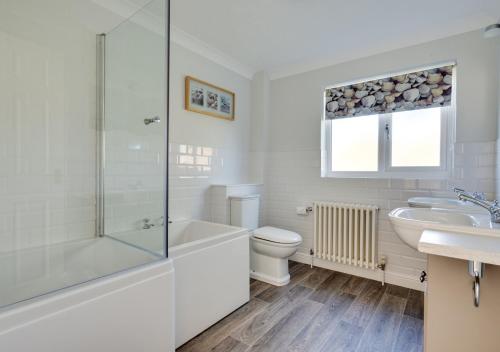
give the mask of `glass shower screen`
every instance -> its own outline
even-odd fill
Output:
[[[1,0],[0,6],[0,150],[0,309],[35,297],[165,258],[165,242],[166,134],[167,0],[103,1],[99,0],[33,1]]]
[[[166,97],[165,50],[166,38],[164,34],[165,17],[159,15],[165,13],[164,0],[153,0],[127,20],[103,36],[104,58],[104,102],[101,176],[102,196],[102,223],[97,225],[102,235],[107,235],[153,252],[164,254],[165,202],[166,118]]]

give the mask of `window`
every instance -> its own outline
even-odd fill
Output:
[[[432,67],[382,76],[364,81],[359,81],[325,88],[323,104],[324,110],[322,126],[322,177],[383,177],[442,178],[447,177],[450,161],[450,147],[454,129],[454,108],[455,62]]]
[[[452,126],[450,116],[453,108],[449,106],[380,114],[333,119],[323,121],[323,152],[322,175],[328,177],[446,177],[449,146],[448,139],[451,134],[447,129]]]
[[[378,115],[370,115],[357,118],[351,118],[332,120],[331,137],[331,161],[332,171],[340,172],[359,171],[357,172],[378,171],[379,121]]]
[[[435,109],[417,110],[392,114],[390,120],[390,135],[391,167],[441,167],[441,108],[433,108]]]

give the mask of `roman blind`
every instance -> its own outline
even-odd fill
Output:
[[[436,107],[450,106],[452,97],[453,65],[448,65],[399,75],[391,76],[380,79],[367,81],[354,84],[325,89],[325,119],[332,119],[379,114]]]

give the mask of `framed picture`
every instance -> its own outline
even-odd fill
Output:
[[[235,93],[189,76],[186,76],[185,81],[185,109],[191,111],[219,118],[230,120],[234,120],[235,102]]]

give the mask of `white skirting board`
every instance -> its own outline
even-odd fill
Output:
[[[366,278],[378,281],[382,281],[382,271],[378,270],[365,269],[353,266],[341,264],[317,258],[313,258],[313,265],[315,266],[348,274]],[[385,282],[396,285],[420,291],[425,291],[425,284],[420,283],[417,277],[411,277],[393,273],[386,271],[385,274]],[[311,256],[306,253],[298,252],[288,259],[306,264],[311,264]]]

